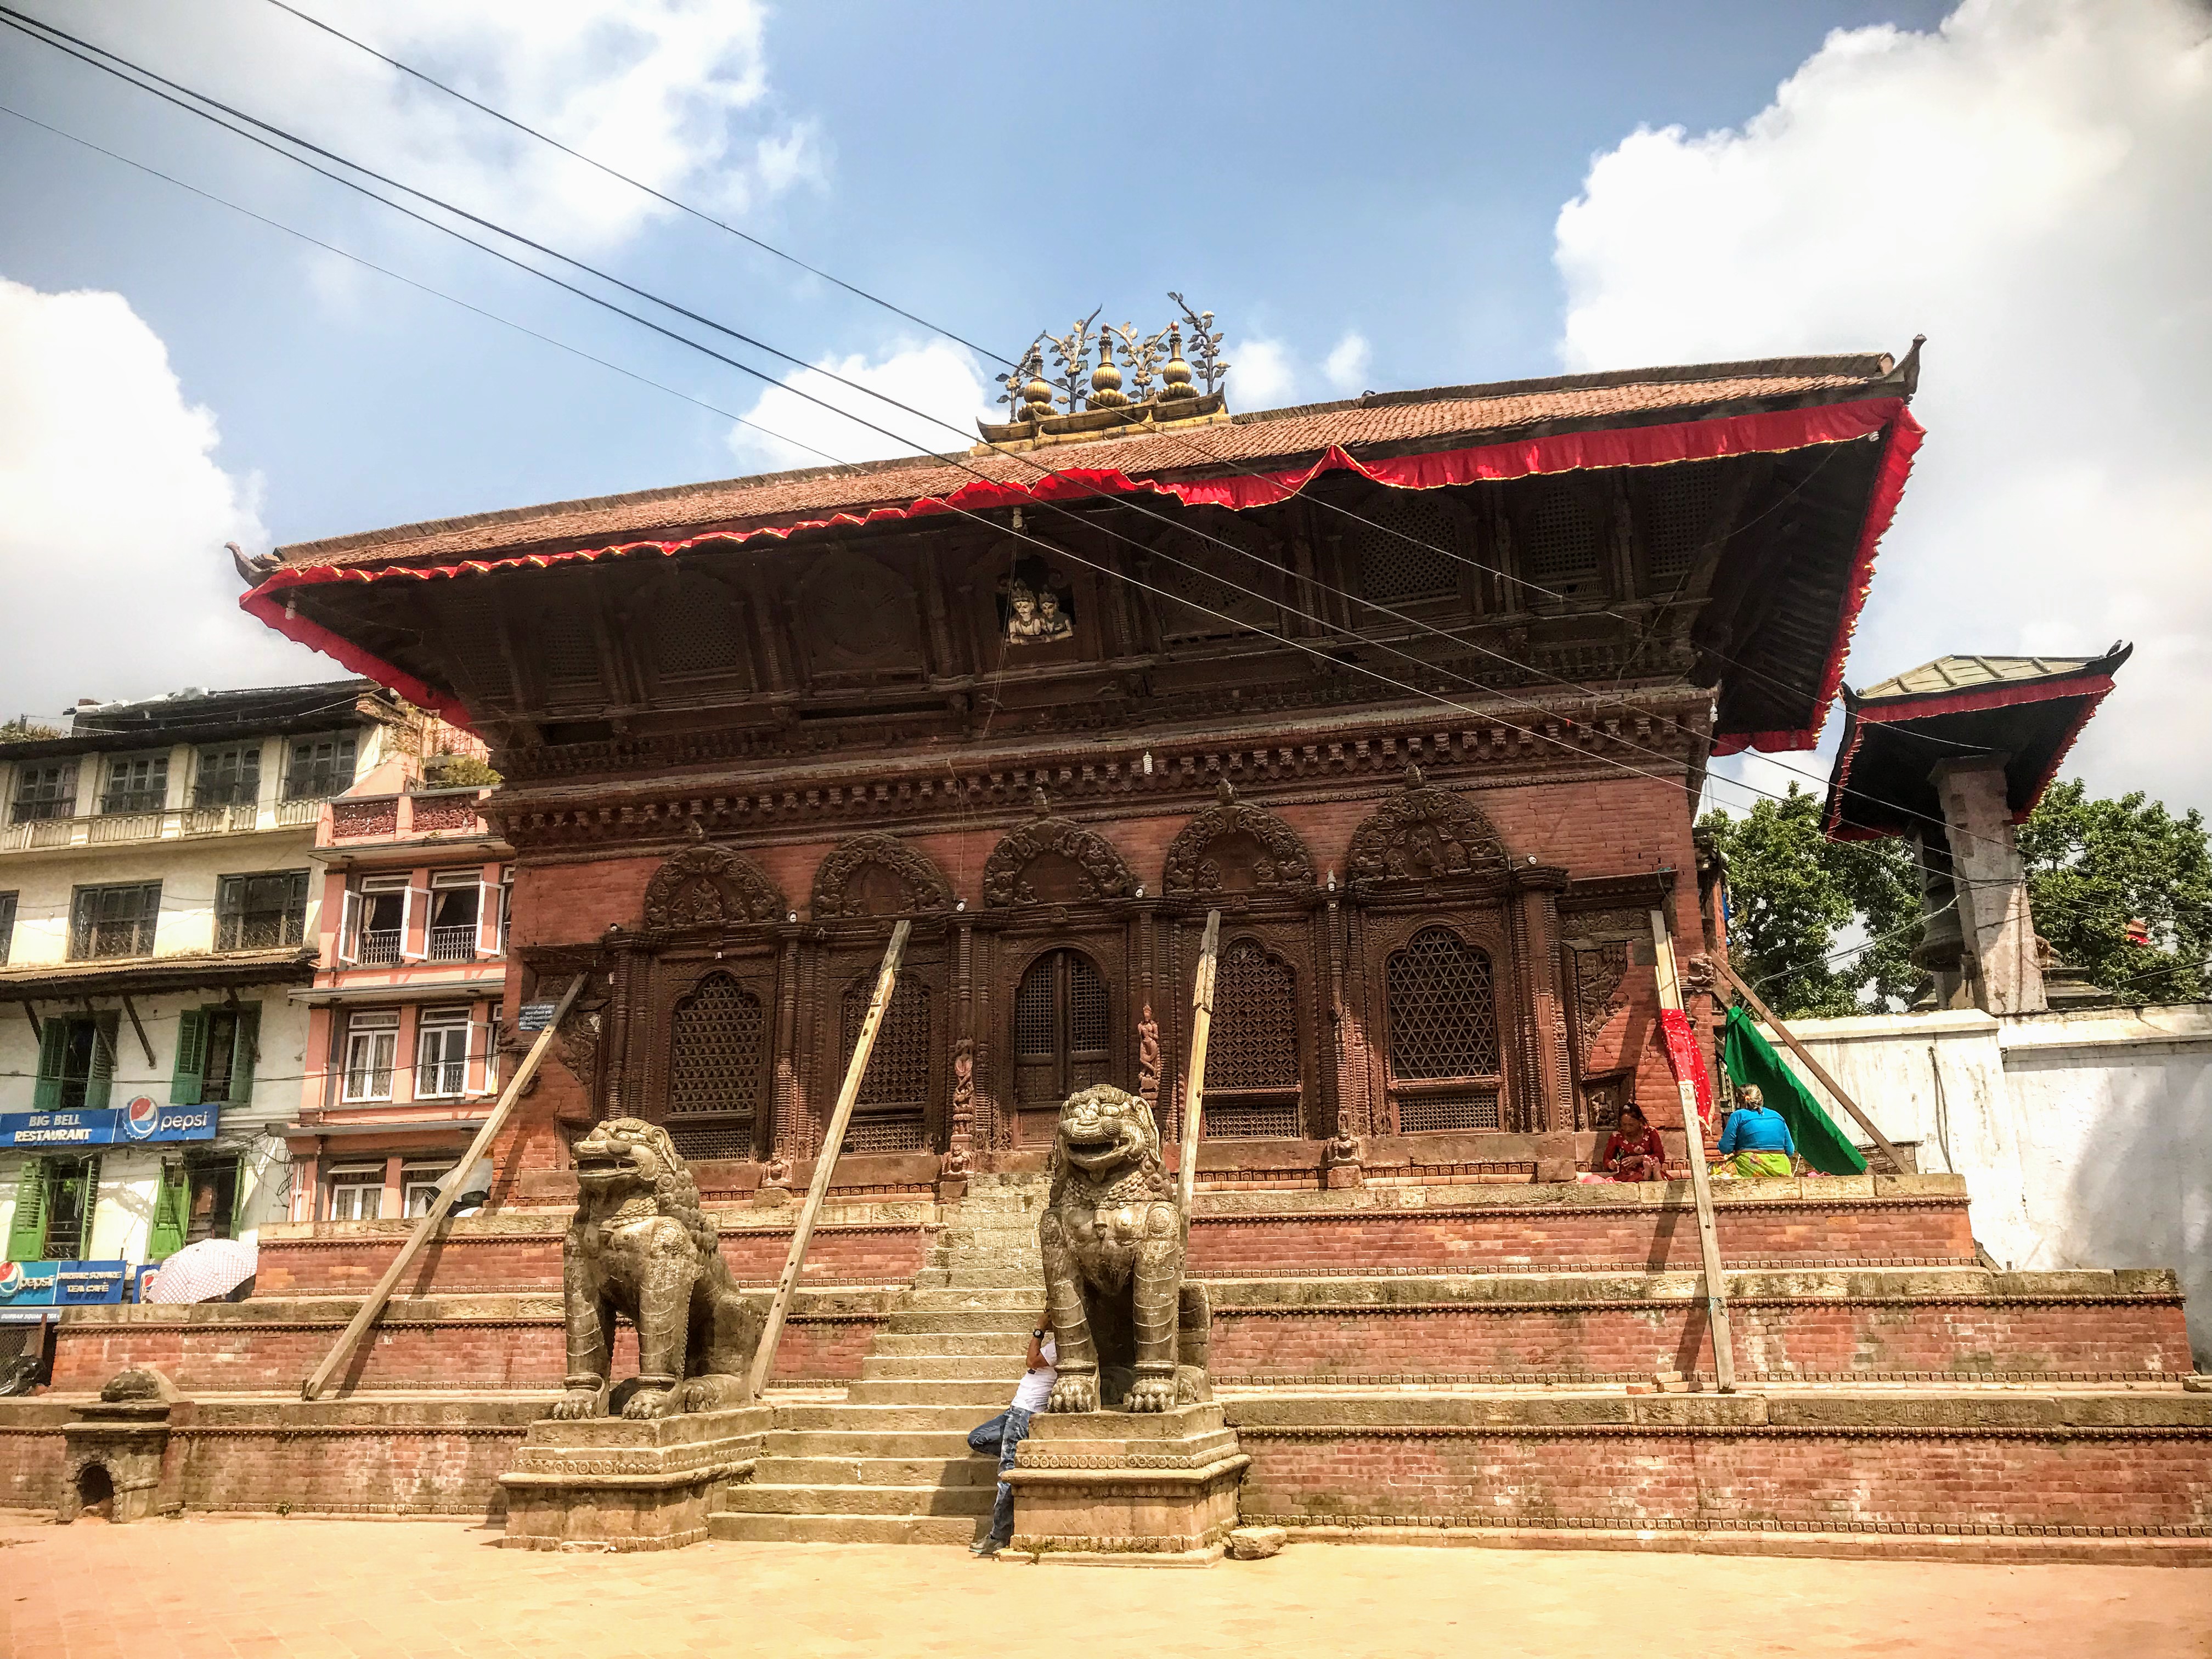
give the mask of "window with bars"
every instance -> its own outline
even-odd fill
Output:
[[[1030,1109],[1056,1107],[1069,1093],[1110,1079],[1108,1069],[1109,1012],[1105,981],[1091,959],[1078,951],[1062,949],[1048,951],[1028,969],[1018,985],[1014,1002],[1012,1040],[1017,1106]]]
[[[1395,491],[1358,508],[1358,517],[1367,522],[1353,526],[1354,543],[1363,592],[1370,599],[1389,605],[1457,597],[1461,592],[1460,526],[1443,503],[1419,492]]]
[[[672,1133],[676,1119],[709,1116],[750,1119],[757,1112],[763,1048],[764,1018],[763,1002],[727,974],[712,973],[701,980],[691,993],[677,1001],[672,1021],[668,1107]],[[743,1137],[750,1150],[750,1130]]]
[[[11,891],[0,894],[0,965],[5,965],[9,958],[14,928],[16,918],[18,895]]]
[[[1680,464],[1650,470],[1650,476],[1644,480],[1643,539],[1649,573],[1654,582],[1671,586],[1689,573],[1708,541],[1720,492],[1723,462],[1708,461]]]
[[[78,772],[75,760],[54,763],[20,764],[17,769],[15,793],[11,805],[10,821],[16,823],[73,817]]]
[[[434,962],[470,962],[477,959],[484,889],[478,870],[436,872],[430,878],[429,915],[425,947],[428,960]]]
[[[416,1098],[458,1098],[467,1093],[472,1023],[471,1008],[460,1007],[424,1010],[417,1018],[417,1054],[413,1091]]]
[[[217,888],[216,948],[222,951],[276,949],[302,944],[308,879],[306,870],[221,877]]]
[[[1300,1133],[1300,1048],[1294,969],[1252,939],[1235,941],[1220,952],[1216,965],[1215,1011],[1206,1065],[1205,1133],[1211,1137],[1231,1139],[1294,1137]]]
[[[380,1164],[333,1169],[327,1180],[327,1213],[331,1221],[380,1218],[385,1171]]]
[[[160,906],[160,883],[76,888],[72,902],[70,956],[73,960],[148,956],[153,953]]]
[[[1403,950],[1392,953],[1386,963],[1385,989],[1389,1032],[1389,1068],[1401,1132],[1499,1128],[1503,1065],[1493,966],[1488,952],[1464,942],[1449,928],[1434,926],[1417,932]]]
[[[931,1034],[930,993],[916,975],[900,974],[861,1082],[848,1135],[850,1150],[865,1152],[923,1150],[930,1075]],[[843,995],[841,1064],[849,1063],[874,984],[871,979],[851,986]]]
[[[198,754],[193,785],[192,804],[195,808],[252,806],[258,799],[261,745],[257,743],[201,749]]]
[[[685,577],[665,589],[653,609],[649,627],[655,670],[663,678],[675,680],[727,678],[738,674],[744,664],[744,646],[738,629],[738,614],[728,591],[709,578]]]
[[[294,739],[289,747],[284,793],[287,799],[322,799],[341,793],[353,783],[357,741],[351,732]]]
[[[396,1061],[399,1018],[398,1010],[357,1010],[349,1017],[341,1099],[348,1103],[388,1102],[392,1097],[392,1077]]]
[[[167,755],[116,757],[108,762],[98,809],[102,815],[141,813],[161,811],[166,803],[169,758]]]
[[[1542,481],[1534,506],[1523,521],[1522,571],[1526,580],[1538,587],[1571,596],[1597,580],[1601,567],[1599,520],[1575,479],[1553,478]],[[1540,592],[1531,597],[1540,604],[1547,596]]]

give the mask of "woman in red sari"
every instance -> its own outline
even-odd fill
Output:
[[[1596,1170],[1625,1182],[1652,1182],[1664,1179],[1665,1154],[1658,1131],[1649,1125],[1640,1108],[1630,1103],[1622,1108],[1620,1127],[1611,1135],[1596,1161]]]

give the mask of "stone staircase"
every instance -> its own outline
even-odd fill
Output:
[[[723,1510],[709,1517],[710,1536],[739,1541],[967,1542],[981,1532],[997,1484],[995,1462],[969,1452],[965,1434],[1009,1401],[1044,1297],[1036,1226],[1046,1186],[1042,1176],[981,1176],[945,1221],[912,1291],[880,1334],[842,1402],[781,1404],[752,1481],[728,1488]]]

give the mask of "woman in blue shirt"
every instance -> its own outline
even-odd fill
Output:
[[[1738,1090],[1738,1109],[1729,1116],[1721,1140],[1716,1173],[1741,1176],[1789,1176],[1794,1173],[1795,1139],[1784,1118],[1764,1104],[1763,1093],[1756,1085],[1747,1085]]]

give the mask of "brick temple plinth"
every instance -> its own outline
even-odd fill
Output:
[[[1227,1534],[1237,1525],[1237,1486],[1249,1463],[1219,1405],[1208,1402],[1154,1414],[1112,1411],[1037,1416],[1008,1476],[1016,1493],[1015,1530],[1009,1554],[1036,1559],[1130,1565],[1206,1565],[1222,1559]]]
[[[707,1538],[707,1518],[727,1484],[750,1479],[775,1414],[769,1407],[757,1405],[635,1421],[613,1416],[563,1422],[544,1418],[531,1425],[512,1468],[499,1478],[508,1504],[505,1546],[539,1549],[593,1549],[623,1552],[679,1548]]]

